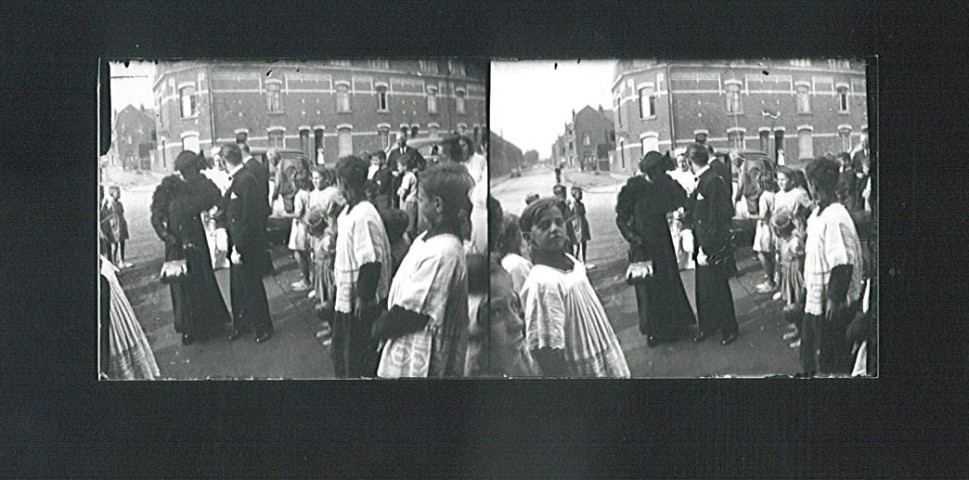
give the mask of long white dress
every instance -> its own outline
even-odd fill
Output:
[[[624,354],[603,307],[587,278],[585,265],[570,256],[574,264],[573,270],[566,272],[542,264],[534,265],[521,293],[525,316],[527,345],[530,351],[546,348],[562,350],[568,368],[568,377],[617,377],[628,378],[630,374]]]

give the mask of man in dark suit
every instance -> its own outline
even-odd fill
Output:
[[[733,214],[731,199],[723,178],[713,170],[708,157],[708,151],[702,144],[694,143],[687,147],[686,155],[690,160],[697,179],[697,187],[687,202],[684,221],[691,224],[698,247],[692,256],[696,262],[696,294],[698,329],[693,342],[701,342],[716,330],[721,332],[723,345],[727,345],[736,340],[739,328],[736,318],[729,282],[732,253],[730,245],[730,224]]]
[[[236,143],[222,145],[221,154],[228,166],[231,183],[225,195],[225,203],[228,226],[228,237],[231,254],[230,281],[230,292],[233,320],[233,330],[229,340],[235,340],[251,329],[255,330],[257,344],[269,339],[273,332],[266,292],[262,280],[269,258],[265,255],[267,246],[265,204],[269,194],[264,195],[261,183],[249,168],[242,165],[242,151]]]
[[[716,155],[714,148],[710,145],[706,143],[706,147],[708,154],[709,164],[712,170],[713,170],[724,179],[728,194],[728,198],[733,198],[732,170],[730,166],[724,162],[721,158]]]
[[[399,198],[396,193],[400,186],[403,176],[403,166],[405,166],[407,158],[412,156],[416,158],[418,165],[426,165],[426,161],[420,153],[415,149],[406,145],[407,138],[404,134],[400,134],[397,141],[398,146],[391,151],[388,157],[387,165],[391,170],[394,182],[392,186],[393,202],[394,208],[400,208]]]
[[[248,144],[242,144],[241,150],[243,155],[243,166],[255,176],[258,182],[259,192],[263,200],[265,216],[263,228],[264,231],[267,222],[268,224],[268,217],[272,214],[272,209],[269,197],[269,185],[270,171],[268,165],[264,164],[249,154],[250,150]],[[271,149],[266,153],[267,163],[273,160],[272,156],[279,156],[275,149]]]

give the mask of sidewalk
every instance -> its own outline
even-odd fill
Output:
[[[323,347],[314,336],[320,324],[313,311],[313,300],[307,298],[305,293],[291,292],[290,284],[298,279],[295,262],[283,246],[276,246],[273,252],[273,260],[277,270],[275,275],[264,279],[274,327],[274,337],[262,344],[255,344],[253,333],[230,343],[227,338],[230,326],[226,324],[226,334],[204,342],[197,342],[187,346],[181,345],[181,335],[176,333],[172,325],[172,305],[168,286],[156,282],[152,292],[146,292],[148,301],[141,301],[136,308],[137,315],[156,315],[155,322],[141,322],[157,325],[153,331],[146,331],[163,379],[316,379],[333,377],[333,369],[328,347]],[[229,269],[215,271],[225,304],[229,307]]]

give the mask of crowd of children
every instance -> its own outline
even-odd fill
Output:
[[[794,348],[799,348],[803,371],[835,375],[870,373],[871,354],[867,342],[876,340],[869,306],[871,285],[876,281],[872,261],[874,240],[870,237],[874,221],[866,197],[861,197],[848,153],[837,156],[827,155],[811,161],[803,171],[783,166],[777,168],[776,181],[763,181],[758,212],[750,216],[757,221],[753,247],[764,269],[766,280],[756,288],[760,293],[773,293],[773,299],[783,301],[783,315],[790,328],[782,337]],[[862,367],[852,369],[853,362]],[[852,331],[865,333],[851,335]]]

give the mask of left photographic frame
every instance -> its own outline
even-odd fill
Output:
[[[487,290],[468,282],[470,270],[488,264],[486,219],[489,59],[466,58],[392,59],[336,59],[305,61],[270,59],[107,59],[108,85],[101,85],[102,123],[110,124],[110,148],[98,158],[100,379],[105,380],[290,379],[332,379],[412,376],[463,377],[475,354],[467,339]],[[414,318],[419,326],[403,333],[393,325]],[[446,348],[423,348],[422,338]]]

